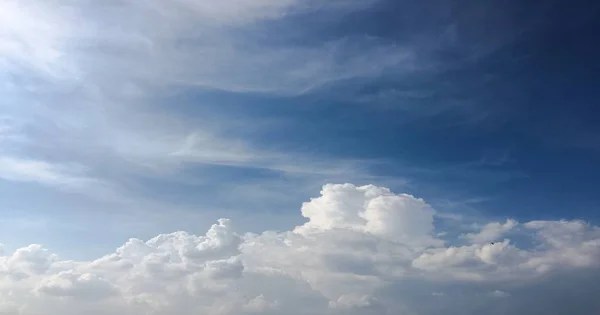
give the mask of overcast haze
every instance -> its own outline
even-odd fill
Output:
[[[600,60],[600,5],[594,1],[549,1],[227,0],[219,1],[187,0],[0,0],[0,315],[77,314],[103,315],[382,314],[406,315],[462,314],[600,314],[600,123]]]

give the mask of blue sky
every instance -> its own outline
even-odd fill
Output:
[[[9,1],[0,5],[0,243],[10,252],[31,244],[41,244],[63,257],[86,261],[109,253],[132,237],[144,239],[179,230],[202,235],[218,218],[230,218],[237,233],[251,232],[292,231],[318,219],[299,211],[329,183],[371,184],[424,199],[435,211],[435,231],[450,245],[462,244],[475,229],[498,236],[514,228],[510,221],[587,222],[593,231],[599,223],[600,135],[598,74],[600,70],[599,4],[592,1],[440,1],[336,0],[324,2],[309,0],[208,2],[184,0],[139,2],[127,0],[103,2],[65,0],[54,3]],[[512,240],[527,248],[531,241],[519,231]],[[534,223],[522,227],[539,229]]]
[[[112,34],[118,23],[99,33],[93,29],[80,32],[48,29],[52,34],[40,44],[33,32],[22,36],[24,50],[37,56],[9,56],[4,78],[3,151],[13,158],[82,167],[82,175],[104,183],[134,203],[155,202],[196,214],[231,211],[281,217],[296,215],[298,204],[315,193],[324,182],[350,182],[378,184],[423,197],[440,209],[497,217],[599,220],[594,209],[599,202],[595,182],[600,175],[598,129],[594,121],[599,96],[594,81],[599,46],[595,44],[596,15],[590,7],[549,2],[542,4],[449,2],[428,3],[377,1],[367,3],[336,3],[319,8],[298,8],[283,19],[245,20],[209,23],[193,22],[213,33],[206,38],[194,35],[194,27],[171,33],[163,51],[134,41],[149,41],[180,26],[139,35],[134,22],[122,20],[122,26],[135,30],[131,35]],[[65,212],[86,213],[94,208],[118,208],[104,197],[70,195],[35,180],[15,181],[5,175],[2,182],[2,209],[17,221],[31,215],[45,222]],[[164,157],[169,139],[189,137],[188,132],[208,133],[206,156],[173,162]],[[108,5],[97,14],[84,7],[79,9],[101,23],[117,10]],[[129,63],[131,75],[115,71],[138,53],[141,62]],[[232,198],[230,189],[245,191]],[[94,36],[104,36],[104,41],[92,42]]]

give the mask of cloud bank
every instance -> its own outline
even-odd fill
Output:
[[[260,314],[438,314],[442,310],[447,314],[559,314],[568,305],[570,314],[587,314],[600,306],[587,292],[600,266],[600,228],[578,221],[490,222],[480,227],[480,232],[460,235],[453,239],[437,237],[436,222],[441,219],[426,201],[407,194],[397,194],[384,187],[343,184],[323,185],[320,196],[302,204],[301,213],[307,222],[288,231],[267,231],[257,234],[239,234],[229,219],[220,219],[204,235],[198,236],[181,231],[157,236],[147,241],[132,238],[113,252],[90,261],[75,261],[63,259],[42,246],[34,244],[0,256],[0,314]],[[557,293],[578,290],[579,294],[565,294],[561,300],[553,300]],[[502,237],[510,228],[518,241]]]

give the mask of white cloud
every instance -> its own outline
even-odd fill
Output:
[[[66,66],[66,60],[61,58],[64,54],[64,41],[72,33],[67,24],[76,22],[72,16],[64,9],[64,5],[53,6],[41,1],[34,3],[28,3],[10,0],[0,3],[0,69],[7,70],[13,70],[15,65],[53,75],[57,75],[57,71],[62,67]]]
[[[428,276],[433,277],[448,277],[457,279],[474,280],[484,280],[488,278],[503,279],[517,277],[520,270],[518,266],[527,259],[526,254],[519,249],[510,244],[508,239],[500,243],[491,244],[429,249],[412,261],[412,266],[418,269],[426,271]]]
[[[51,296],[62,297],[71,297],[77,299],[85,300],[89,299],[94,300],[101,300],[117,294],[116,288],[108,281],[96,275],[88,273],[79,274],[70,270],[60,272],[45,279],[38,286],[35,290],[40,293]]]
[[[578,267],[593,266],[600,266],[600,261],[598,258],[598,252],[600,248],[600,228],[578,220],[572,221],[560,220],[562,221],[535,221],[527,222],[524,226],[529,229],[536,231],[536,239],[539,245],[544,251],[546,255],[537,255],[530,260],[526,262],[526,267],[533,268],[541,272],[546,272],[564,266]]]
[[[90,80],[104,88],[126,83],[123,87],[136,87],[138,83],[160,86],[185,85],[237,91],[264,91],[296,93],[337,80],[376,75],[387,67],[410,63],[410,53],[406,50],[371,39],[362,39],[373,45],[365,51],[349,52],[355,40],[337,39],[312,47],[268,47],[256,44],[262,33],[253,31],[266,30],[261,23],[276,22],[300,12],[316,10],[329,10],[339,14],[369,5],[372,1],[330,1],[326,2],[289,0],[279,1],[245,1],[229,0],[217,5],[204,1],[179,0],[167,2],[153,0],[142,3],[128,0],[100,4],[96,2],[63,0],[50,4],[43,1],[24,2],[4,1],[1,8],[3,32],[0,33],[0,57],[7,61],[18,60],[31,69],[51,74],[53,78]],[[258,70],[262,76],[255,76]]]
[[[54,185],[75,188],[92,184],[92,180],[85,176],[78,175],[81,171],[81,167],[77,165],[59,165],[37,160],[8,157],[0,157],[0,178],[8,180],[28,182],[36,182],[47,185]]]
[[[245,91],[264,92],[280,95],[298,94],[337,80],[375,76],[388,66],[410,64],[410,54],[406,49],[371,38],[338,38],[308,46],[256,44],[270,28],[264,23],[278,23],[301,12],[316,10],[336,16],[374,3],[370,1],[248,1],[229,0],[217,5],[203,1],[115,1],[107,2],[59,0],[51,3],[39,0],[27,2],[9,0],[0,3],[0,85],[2,117],[0,121],[0,177],[6,180],[38,183],[46,186],[112,200],[131,198],[143,203],[136,180],[149,176],[175,181],[182,180],[185,167],[223,166],[265,169],[313,182],[323,183],[323,177],[333,180],[342,175],[351,180],[365,175],[365,161],[342,160],[295,153],[293,157],[274,146],[267,146],[247,136],[268,130],[259,119],[245,121],[239,116],[218,115],[209,109],[218,107],[214,100],[201,97],[206,89],[233,92]],[[214,182],[199,175],[194,180],[215,186]],[[190,102],[188,95],[198,96]],[[191,104],[181,105],[186,98]],[[356,46],[369,47],[366,51]]]
[[[386,239],[401,240],[406,243],[425,245],[444,243],[432,236],[434,210],[422,200],[406,194],[397,195],[392,193],[389,189],[377,187],[372,185],[357,187],[351,184],[342,185],[325,185],[321,193],[321,197],[313,199],[309,203],[305,203],[302,208],[302,215],[309,219],[308,223],[296,229],[297,233],[304,234],[326,230],[345,229],[368,233]]]
[[[271,311],[276,310],[279,306],[277,301],[266,301],[264,295],[261,294],[249,301],[244,305],[243,310],[249,313],[256,314],[264,314]]]
[[[475,244],[485,243],[494,241],[500,238],[504,234],[508,232],[517,226],[518,226],[518,222],[508,218],[504,224],[497,222],[493,222],[489,223],[482,227],[478,233],[469,233],[464,236]]]
[[[20,158],[0,155],[0,179],[19,182],[32,182],[51,187],[67,192],[73,192],[85,194],[93,198],[105,200],[122,201],[126,200],[116,190],[119,188],[113,183],[91,176],[83,166],[78,164],[62,164],[25,158]]]
[[[537,233],[528,235],[542,243],[540,248],[518,248],[508,240],[493,244],[474,244],[448,248],[432,236],[436,232],[428,220],[436,212],[422,200],[403,194],[395,194],[382,186],[324,185],[320,196],[304,204],[301,212],[310,220],[290,231],[268,231],[258,234],[239,235],[232,231],[231,221],[222,219],[202,236],[181,232],[160,235],[148,241],[132,239],[111,253],[92,261],[71,261],[61,259],[39,245],[32,245],[0,258],[0,282],[1,310],[25,315],[46,313],[77,314],[84,312],[95,314],[279,314],[283,309],[288,314],[393,314],[400,311],[409,314],[430,314],[431,304],[446,303],[444,298],[431,299],[431,295],[442,297],[444,292],[466,294],[472,303],[487,303],[479,293],[483,288],[492,297],[515,297],[497,286],[509,280],[513,290],[535,287],[547,274],[560,275],[574,270],[595,273],[600,252],[600,237],[597,227],[574,221],[529,221],[523,225]],[[473,314],[458,303],[445,309],[450,313]],[[424,304],[415,303],[415,298],[397,292],[402,286],[412,294],[422,294]],[[515,305],[517,313],[525,313],[525,306]],[[551,265],[551,269],[539,269],[541,263]],[[370,220],[377,222],[377,228],[370,228]],[[569,255],[557,255],[558,249]]]

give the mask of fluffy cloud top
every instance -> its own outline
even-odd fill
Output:
[[[432,233],[434,228],[433,223],[434,210],[422,200],[406,194],[395,195],[386,188],[371,186],[355,187],[350,184],[343,185],[325,185],[321,193],[321,197],[314,199],[302,206],[302,215],[310,221],[294,230],[298,233],[305,234],[313,232],[319,233],[325,230],[343,229],[366,233],[385,239],[400,241],[412,244],[442,244],[443,242],[433,238]]]
[[[568,277],[572,273],[595,273],[600,260],[600,228],[578,221],[535,221],[524,223],[520,236],[529,238],[533,246],[519,247],[510,240],[490,243],[517,223],[509,220],[505,223],[489,222],[477,233],[468,234],[466,244],[448,247],[444,244],[466,241],[464,236],[452,241],[435,237],[436,211],[423,200],[406,194],[396,194],[383,187],[327,184],[322,188],[321,195],[302,205],[302,215],[308,219],[306,223],[289,231],[268,231],[258,234],[236,234],[228,219],[221,219],[202,236],[181,232],[160,235],[148,241],[131,239],[111,253],[92,261],[72,261],[61,259],[39,245],[31,245],[0,257],[0,314],[81,314],[202,314],[291,314],[435,314],[433,305],[443,305],[448,313],[474,314],[475,310],[458,302],[448,307],[447,299],[465,299],[494,315],[503,313],[493,310],[497,299],[514,306],[511,312],[532,314],[548,308],[533,308],[510,291],[524,291],[535,298],[538,286],[546,286],[557,277]],[[563,282],[556,283],[567,290]],[[572,308],[574,314],[584,314]]]
[[[494,222],[486,224],[478,233],[469,233],[464,236],[474,244],[480,243],[484,243],[494,241],[496,240],[505,233],[509,231],[518,225],[517,221],[508,218],[504,224],[498,222]]]

